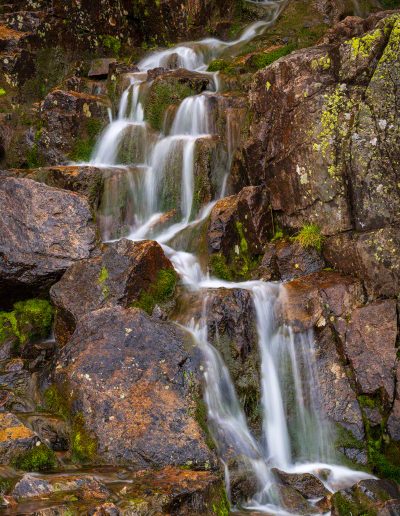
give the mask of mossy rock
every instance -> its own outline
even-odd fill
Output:
[[[157,279],[146,291],[142,291],[138,300],[139,301],[134,302],[132,306],[142,309],[151,315],[156,305],[164,304],[173,296],[177,282],[178,277],[176,272],[172,269],[161,269],[157,274]]]
[[[57,466],[57,460],[55,455],[53,451],[43,444],[38,445],[20,455],[14,459],[13,464],[16,468],[25,471],[46,471],[55,469]]]

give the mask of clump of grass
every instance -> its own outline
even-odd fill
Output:
[[[289,44],[284,46],[265,53],[261,53],[253,55],[250,59],[250,65],[254,68],[258,70],[264,68],[268,66],[278,59],[291,53],[296,47],[294,44]]]
[[[313,248],[320,252],[321,252],[324,240],[324,236],[322,235],[321,230],[318,225],[314,224],[305,224],[294,238],[294,240],[300,243],[303,248]]]
[[[54,452],[46,446],[42,444],[38,445],[28,451],[20,455],[14,459],[13,464],[16,468],[25,471],[45,471],[55,469],[57,465],[57,461]]]

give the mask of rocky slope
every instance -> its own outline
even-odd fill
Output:
[[[126,76],[148,46],[204,35],[203,24],[211,34],[230,35],[259,14],[256,6],[207,0],[196,2],[120,2],[97,2],[31,2],[0,4],[0,55],[1,64],[0,193],[0,495],[5,514],[66,514],[71,510],[92,514],[162,514],[225,515],[230,512],[215,448],[207,427],[207,415],[201,391],[202,359],[189,334],[170,321],[184,322],[202,311],[202,304],[183,288],[164,250],[154,241],[100,243],[104,229],[123,235],[135,202],[127,192],[125,170],[66,164],[87,160],[111,110],[115,111]],[[199,207],[212,199],[220,181],[216,164],[232,160],[228,196],[216,203],[201,229],[184,244],[198,253],[214,275],[226,280],[260,279],[281,281],[279,318],[296,332],[313,330],[322,411],[335,427],[336,449],[344,459],[367,469],[385,480],[366,480],[327,496],[318,479],[276,472],[287,506],[293,513],[372,514],[396,514],[400,509],[400,364],[399,360],[400,206],[400,14],[395,5],[364,4],[370,15],[344,1],[314,2],[308,10],[302,0],[292,0],[272,29],[243,48],[239,57],[227,52],[209,67],[219,71],[223,92],[213,97],[218,134],[214,141],[203,142],[195,161],[195,199]],[[226,361],[250,424],[259,431],[259,362],[254,309],[248,291],[219,289],[210,292],[212,317],[208,320],[209,337]],[[147,113],[155,131],[165,111],[174,110],[184,96],[208,88],[208,75],[158,69],[149,73]],[[232,479],[233,502],[244,498],[252,489],[241,479]],[[128,164],[137,148],[120,149]],[[316,496],[323,497],[318,510],[306,501]],[[231,147],[223,140],[229,128]]]

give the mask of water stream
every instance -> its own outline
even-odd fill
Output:
[[[220,455],[226,467],[227,488],[229,489],[229,456],[239,458],[243,468],[257,480],[256,494],[249,500],[243,500],[244,508],[279,514],[287,514],[271,490],[274,480],[271,468],[277,467],[290,472],[314,472],[331,491],[351,484],[368,475],[334,464],[331,428],[324,419],[319,406],[312,333],[294,334],[290,327],[279,325],[275,316],[281,285],[256,281],[233,283],[212,278],[201,266],[197,256],[184,249],[175,249],[171,241],[183,231],[189,232],[207,219],[216,200],[224,196],[231,158],[226,159],[224,172],[213,200],[207,204],[194,208],[195,182],[194,171],[196,150],[200,140],[213,137],[215,131],[210,100],[212,95],[218,95],[218,75],[210,74],[213,86],[210,90],[182,101],[170,124],[165,123],[162,133],[156,135],[145,120],[143,102],[148,87],[147,72],[157,67],[178,68],[205,73],[207,63],[228,49],[234,51],[269,27],[285,7],[285,0],[265,0],[260,2],[266,9],[266,19],[252,23],[236,41],[226,42],[211,38],[178,46],[149,54],[138,65],[140,72],[129,74],[129,84],[121,96],[118,114],[102,134],[89,164],[108,168],[105,194],[106,214],[100,214],[103,239],[108,240],[126,236],[134,240],[149,238],[159,241],[179,274],[183,285],[204,299],[202,316],[191,321],[187,327],[203,352],[205,368],[204,381],[204,398],[207,406],[209,425]],[[254,435],[250,429],[223,358],[207,339],[208,308],[212,289],[221,288],[245,289],[251,293],[256,315],[259,353],[261,361],[260,382],[262,413],[262,435]],[[224,143],[230,156],[235,146],[228,128]],[[130,148],[128,161],[121,159],[122,149]],[[123,219],[123,234],[115,221],[118,217]],[[321,470],[329,472],[322,479]]]

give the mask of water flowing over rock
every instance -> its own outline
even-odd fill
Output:
[[[198,359],[190,350],[190,339],[183,332],[172,325],[152,319],[139,309],[124,309],[120,307],[100,309],[81,318],[70,342],[66,344],[59,355],[55,372],[55,382],[67,397],[73,394],[73,411],[82,413],[87,429],[93,432],[98,444],[98,457],[100,461],[115,464],[130,464],[138,468],[159,467],[170,465],[192,465],[200,469],[214,464],[214,456],[206,446],[202,432],[193,416],[195,405],[190,392],[190,380],[193,376]]]
[[[49,288],[73,262],[90,256],[95,246],[95,231],[89,206],[86,200],[79,195],[43,185],[30,179],[3,178],[0,184],[0,198],[2,209],[2,215],[0,223],[0,284],[2,288],[2,297],[7,297],[10,303],[9,294],[5,290],[11,287],[15,294],[19,293],[46,292]]]

